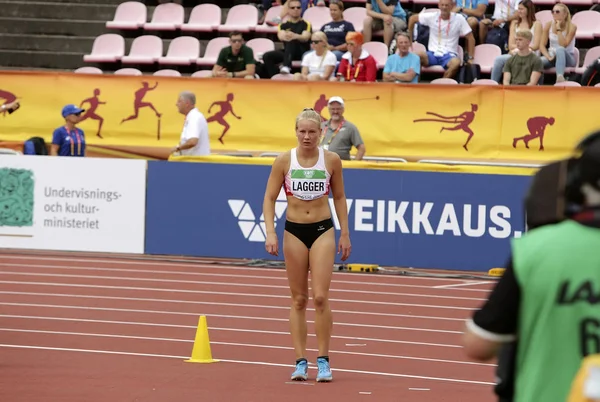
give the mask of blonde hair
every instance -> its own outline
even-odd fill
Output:
[[[298,127],[298,123],[303,120],[308,120],[316,123],[319,127],[320,128],[322,120],[321,119],[321,115],[312,108],[306,108],[297,116],[296,121],[296,130]]]
[[[329,45],[328,40],[328,39],[325,33],[321,31],[317,31],[319,32],[314,32],[311,37],[312,38],[310,39],[315,38],[321,41],[327,46]]]
[[[570,10],[566,4],[562,3],[556,3],[553,8],[555,7],[559,7],[560,8],[565,12],[566,16],[564,21],[564,25],[565,24],[563,28],[568,29],[571,27],[571,15]]]
[[[529,41],[531,41],[533,37],[533,36],[530,30],[520,30],[515,33],[515,36],[518,37],[523,38]]]

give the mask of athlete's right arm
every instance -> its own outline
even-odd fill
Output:
[[[263,204],[263,211],[266,233],[266,243],[265,245],[268,253],[278,256],[278,245],[274,222],[275,220],[275,203],[283,184],[285,172],[285,168],[288,158],[286,153],[279,155],[274,161],[267,184]]]

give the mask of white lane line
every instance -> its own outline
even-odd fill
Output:
[[[57,309],[66,309],[92,311],[122,312],[125,313],[144,313],[151,314],[174,315],[192,316],[197,317],[203,313],[156,310],[134,309],[128,309],[101,307],[63,305],[36,304],[28,303],[16,303],[0,302],[0,305],[20,307],[31,307]],[[453,334],[462,334],[462,331],[454,331],[433,329],[410,327],[384,326],[379,325],[337,322],[336,321],[335,326],[344,326],[364,328],[377,329],[403,330],[421,332],[427,332]],[[257,321],[271,321],[288,323],[290,318],[277,318],[253,316],[245,316],[214,314],[208,314],[208,316],[229,319],[235,319]],[[315,321],[307,320],[307,323],[314,324]]]
[[[121,339],[128,339],[143,340],[165,342],[171,342],[194,343],[193,339],[186,340],[186,339],[161,338],[112,334],[107,334],[72,332],[39,330],[14,329],[6,328],[0,328],[0,331],[11,332],[34,333],[75,336],[90,337],[97,337]],[[425,358],[410,356],[394,355],[366,353],[332,350],[329,353],[337,354],[372,357],[395,359],[412,360],[442,363],[471,365],[495,367],[494,364],[481,363],[462,361],[439,359]],[[210,345],[217,345],[256,348],[270,349],[291,350],[295,349],[292,347],[245,343],[227,342],[211,341]],[[307,351],[312,352],[318,352],[318,349],[314,349],[308,348]]]
[[[151,298],[118,297],[86,295],[55,293],[16,292],[8,291],[0,291],[0,294],[14,295],[33,296],[50,297],[88,299],[110,300],[133,301],[167,303],[223,306],[245,308],[274,309],[289,311],[290,307],[286,306],[260,305],[241,303],[230,303],[187,300],[155,299]],[[405,314],[381,313],[374,312],[352,311],[335,309],[335,314],[343,314],[364,315],[388,317],[397,317],[421,319],[442,320],[464,322],[466,318],[454,318],[430,316],[424,316]],[[307,311],[314,312],[314,308],[307,308]]]
[[[5,315],[0,315],[0,317],[5,318],[33,320],[60,321],[81,323],[82,322],[115,325],[145,326],[154,327],[196,329],[198,325],[190,325],[170,324],[151,322],[153,323],[146,322],[126,321],[106,320],[43,316],[13,315]],[[461,345],[430,343],[409,341],[397,340],[390,340],[382,338],[371,338],[351,336],[332,335],[332,339],[340,339],[358,341],[363,341],[398,344],[405,344],[421,346],[451,348],[462,349]],[[249,329],[231,328],[215,327],[211,325],[209,331],[243,332],[246,333],[256,333],[272,335],[281,335],[289,338],[289,332]],[[308,337],[316,337],[315,334],[309,333]]]
[[[456,284],[440,285],[434,286],[431,288],[438,289],[445,289],[462,287],[467,286],[472,286],[488,284],[494,284],[494,282],[488,281],[480,281],[478,282],[468,282]],[[479,290],[482,291],[489,292],[489,288],[485,290]]]
[[[164,288],[152,288],[125,286],[99,285],[47,282],[10,281],[4,281],[0,280],[0,284],[11,284],[31,286],[33,285],[59,287],[73,287],[99,289],[130,290],[149,291],[173,293],[207,294],[216,295],[224,295],[232,297],[252,297],[290,299],[290,295],[277,295],[254,293],[220,292],[211,291],[191,290]],[[462,310],[473,311],[475,307],[438,306],[407,303],[399,303],[387,301],[377,301],[353,300],[330,298],[330,302],[370,304],[389,306],[403,306],[439,309]]]
[[[176,359],[188,359],[190,356],[179,356],[155,354],[148,354],[118,351],[113,351],[67,348],[48,347],[33,345],[24,345],[0,344],[0,347],[26,349],[76,352],[133,356],[154,357],[158,357]],[[486,386],[495,385],[495,383],[438,377],[420,376],[392,373],[345,369],[341,368],[335,368],[334,371],[358,374],[365,374],[378,376],[402,378],[422,379],[426,380],[484,385]],[[291,364],[237,360],[218,359],[222,362],[279,367],[289,368]],[[316,370],[316,367],[309,367],[309,369]]]
[[[56,274],[35,273],[15,271],[0,271],[0,275],[14,275],[23,276],[67,278],[90,279],[114,281],[154,282],[163,283],[186,284],[237,287],[241,287],[277,289],[288,291],[290,286],[284,285],[247,284],[245,283],[219,282],[182,280],[160,278],[117,277],[110,276],[94,275]],[[360,290],[338,289],[332,288],[329,293],[342,293],[363,294],[393,296],[404,296],[422,298],[432,298],[460,300],[477,301],[477,302],[484,301],[487,299],[476,298],[418,294],[390,292],[383,292],[364,290]]]

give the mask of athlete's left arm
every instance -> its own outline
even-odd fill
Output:
[[[342,261],[346,260],[349,256],[351,251],[351,245],[349,236],[348,215],[346,199],[343,178],[342,163],[338,154],[333,152],[327,152],[326,150],[329,163],[332,169],[331,182],[331,187],[334,205],[340,228],[340,238],[338,248],[338,253],[342,253]]]
[[[511,261],[510,260],[502,277],[492,291],[488,299],[480,309],[474,312],[473,317],[467,321],[463,342],[465,352],[468,357],[480,361],[486,361],[495,357],[502,344],[516,340],[520,299],[520,288],[515,276]]]

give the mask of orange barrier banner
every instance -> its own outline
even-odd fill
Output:
[[[600,117],[594,105],[600,93],[597,88],[520,87],[452,85],[416,85],[340,83],[303,83],[262,80],[235,80],[159,77],[149,76],[137,77],[104,75],[4,72],[0,74],[0,104],[20,99],[22,109],[1,119],[0,141],[21,142],[33,136],[40,136],[50,143],[53,130],[63,124],[61,109],[65,104],[73,103],[86,109],[80,127],[85,131],[89,149],[110,155],[167,158],[169,149],[178,143],[184,119],[175,106],[179,92],[192,90],[197,96],[197,108],[208,118],[212,152],[235,151],[283,151],[295,147],[294,125],[296,116],[304,107],[313,107],[328,119],[327,98],[341,95],[346,101],[345,118],[357,126],[366,145],[368,156],[396,156],[413,160],[438,158],[546,161],[564,157],[583,136],[600,127]]]

